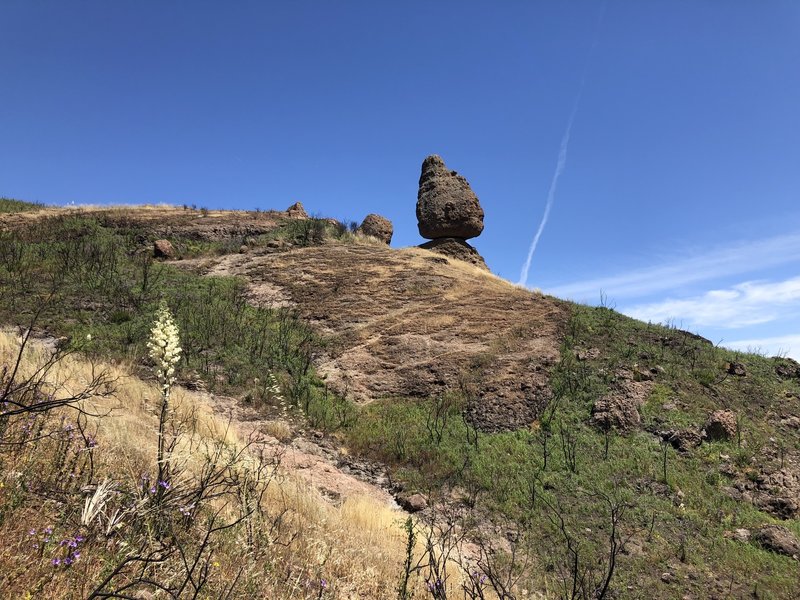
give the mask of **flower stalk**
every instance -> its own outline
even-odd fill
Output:
[[[155,362],[156,374],[162,396],[159,419],[158,446],[157,453],[158,481],[169,481],[169,466],[165,458],[166,451],[165,430],[170,407],[169,403],[170,393],[175,380],[175,367],[180,357],[181,349],[180,345],[179,330],[165,301],[162,301],[156,316],[147,345],[151,359]]]

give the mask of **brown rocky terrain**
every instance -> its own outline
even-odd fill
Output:
[[[331,244],[282,252],[258,252],[185,262],[206,273],[246,276],[254,302],[295,306],[302,316],[314,324],[331,342],[325,354],[317,356],[317,367],[335,391],[360,402],[389,397],[425,397],[451,389],[465,389],[471,398],[470,411],[485,430],[513,429],[531,424],[548,397],[548,373],[559,357],[560,329],[567,313],[559,301],[523,290],[471,265],[415,249],[394,250],[376,245]]]

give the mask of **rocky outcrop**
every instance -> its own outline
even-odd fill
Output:
[[[719,441],[732,439],[737,433],[738,428],[736,415],[731,410],[717,410],[710,415],[704,427],[706,439],[710,441]]]
[[[154,242],[153,247],[153,254],[154,258],[170,259],[175,257],[175,251],[173,246],[169,240],[163,239],[159,239]]]
[[[797,559],[800,554],[800,540],[791,531],[784,527],[777,525],[765,525],[755,532],[754,538],[765,549]]]
[[[615,374],[617,379],[607,394],[595,401],[592,408],[590,423],[606,431],[613,429],[623,432],[636,428],[641,424],[641,418],[640,409],[650,395],[653,385],[653,381],[635,381],[633,372],[620,368]]]
[[[701,445],[702,441],[702,436],[700,431],[693,427],[682,429],[675,431],[671,431],[661,432],[662,439],[669,443],[674,448],[680,452],[687,453],[693,449]]]
[[[457,238],[439,238],[420,245],[419,247],[439,253],[449,257],[467,262],[488,270],[488,268],[482,256],[478,253],[476,249],[469,245],[465,240]]]
[[[800,364],[789,358],[785,358],[775,366],[775,371],[778,376],[783,379],[800,378]]]
[[[389,245],[393,235],[393,226],[390,220],[376,214],[368,214],[365,218],[357,230],[365,235],[373,237]]]
[[[303,206],[301,202],[297,201],[286,210],[287,217],[295,219],[307,219],[308,215]]]
[[[486,268],[485,261],[465,240],[479,236],[483,229],[484,213],[478,199],[466,179],[455,171],[449,170],[440,156],[431,154],[423,161],[419,183],[418,198],[416,208],[419,232],[422,237],[433,241],[421,245],[420,247]]]

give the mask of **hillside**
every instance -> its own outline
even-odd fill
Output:
[[[521,289],[473,265],[419,249],[395,249],[353,233],[343,224],[276,211],[246,213],[163,207],[63,210],[11,204],[0,216],[2,323],[32,330],[47,343],[73,350],[89,361],[124,364],[133,375],[153,377],[145,345],[158,303],[164,299],[177,320],[183,351],[177,377],[182,389],[205,390],[204,403],[244,438],[259,430],[291,452],[304,451],[325,461],[304,480],[323,494],[325,511],[348,505],[348,485],[320,484],[325,472],[356,476],[351,486],[388,494],[414,513],[411,562],[404,562],[399,512],[391,544],[374,565],[337,563],[323,588],[271,587],[274,597],[594,598],[792,598],[800,587],[800,365],[788,359],[734,353],[685,331],[635,321],[604,307],[590,308]],[[24,536],[19,526],[44,507],[65,524],[78,517],[88,491],[106,476],[123,480],[111,456],[95,474],[54,500],[43,489],[0,495],[0,525],[12,540]],[[83,598],[110,566],[124,562],[127,550],[108,544],[109,536],[84,525],[86,544],[80,567],[59,578],[79,583]],[[7,577],[0,587],[17,596],[48,588],[44,562],[25,577]],[[0,455],[6,489],[27,451],[24,444]],[[209,579],[213,597],[250,597],[247,586]],[[2,551],[5,572],[19,572],[25,560],[17,540]],[[27,425],[18,418],[0,415],[5,439]],[[153,242],[168,239],[174,251],[164,260],[153,259]],[[251,555],[261,569],[277,569],[283,558]],[[355,571],[379,569],[375,587],[367,588]],[[168,585],[153,597],[190,597]],[[287,473],[310,461],[286,459]],[[113,412],[97,419],[110,425],[119,417]],[[220,556],[235,551],[221,542]],[[406,578],[415,585],[398,592]],[[160,582],[158,568],[147,576]]]

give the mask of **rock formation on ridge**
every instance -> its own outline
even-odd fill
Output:
[[[429,155],[423,162],[421,172],[416,210],[420,235],[432,241],[423,244],[419,247],[472,263],[486,269],[485,262],[475,249],[465,241],[482,233],[484,213],[477,197],[464,177],[448,169],[440,155]]]
[[[366,216],[358,229],[362,234],[371,236],[389,245],[393,235],[393,226],[391,221],[379,215],[373,213]]]
[[[305,210],[301,202],[298,201],[291,205],[286,211],[288,217],[295,219],[307,219],[308,215]]]

